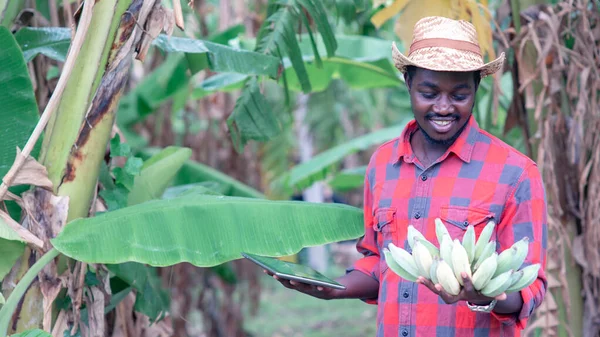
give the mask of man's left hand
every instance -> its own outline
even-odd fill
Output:
[[[465,272],[462,271],[463,285],[458,295],[452,295],[448,293],[442,288],[441,284],[435,284],[431,281],[422,277],[417,278],[417,283],[423,284],[433,292],[439,295],[448,305],[463,300],[476,305],[487,305],[495,299],[499,301],[505,300],[507,296],[504,292],[494,298],[485,296],[476,290],[472,284],[471,280]]]

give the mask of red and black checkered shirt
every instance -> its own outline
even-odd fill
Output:
[[[377,336],[393,337],[422,336],[468,337],[519,336],[532,312],[543,300],[547,285],[545,273],[546,260],[547,224],[545,192],[540,174],[535,162],[480,128],[472,116],[463,132],[447,152],[429,167],[422,166],[410,146],[410,137],[417,129],[416,121],[411,121],[400,136],[380,146],[373,155],[367,168],[364,197],[365,235],[357,242],[357,249],[364,256],[347,271],[358,270],[379,281],[379,292],[377,299],[364,299],[367,303],[378,304],[377,322]],[[531,286],[520,291],[524,304],[520,312],[513,315],[503,315],[495,313],[477,313],[470,310],[463,300],[449,306],[426,287],[403,279],[388,269],[382,251],[390,242],[411,252],[406,239],[407,227],[411,224],[433,243],[437,244],[434,220],[437,216],[442,219],[453,239],[462,239],[468,225],[474,225],[477,238],[490,218],[497,223],[493,239],[497,241],[497,251],[503,251],[525,236],[529,237],[529,251],[525,264],[542,263],[538,278]]]

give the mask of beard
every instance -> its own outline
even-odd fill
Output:
[[[442,140],[432,138],[424,129],[418,121],[417,119],[416,122],[419,129],[422,133],[427,142],[431,144],[431,145],[440,146],[449,146],[453,144],[456,140],[462,133],[466,127],[468,123],[468,118],[467,120],[455,134],[451,137],[447,139],[440,139]]]

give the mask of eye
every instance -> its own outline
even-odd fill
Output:
[[[468,95],[453,95],[453,99],[456,101],[463,101],[467,99]]]
[[[437,95],[436,93],[426,92],[421,92],[421,95],[426,99],[434,99]]]

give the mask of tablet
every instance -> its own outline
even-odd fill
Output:
[[[281,278],[310,284],[320,286],[344,290],[346,287],[333,280],[326,277],[317,271],[307,266],[281,260],[276,258],[263,256],[242,252],[242,256],[248,259]]]

